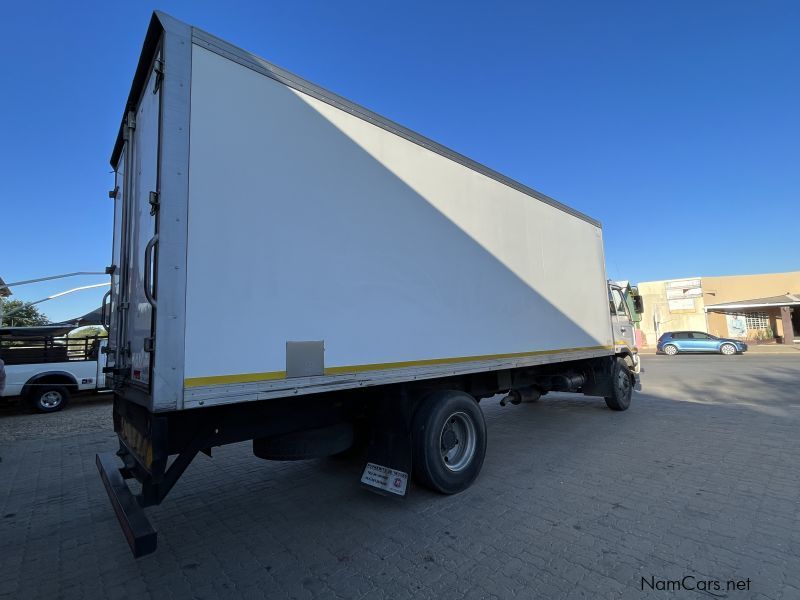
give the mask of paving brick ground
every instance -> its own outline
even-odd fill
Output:
[[[644,389],[627,413],[610,413],[602,400],[563,395],[546,396],[539,404],[501,408],[491,401],[483,402],[489,428],[489,450],[482,474],[471,489],[455,497],[442,497],[415,486],[407,500],[387,499],[359,489],[360,463],[355,459],[272,464],[253,457],[247,444],[224,447],[196,460],[162,506],[147,510],[159,534],[159,551],[142,559],[132,560],[93,464],[95,452],[115,450],[108,400],[89,398],[56,415],[30,415],[13,409],[0,413],[0,595],[12,598],[414,598],[711,598],[800,599],[800,359],[791,356],[677,357],[645,357]],[[722,591],[642,591],[642,577],[671,581],[686,576],[721,581]],[[726,591],[727,580],[750,578],[749,591]]]

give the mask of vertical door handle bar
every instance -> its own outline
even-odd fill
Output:
[[[143,283],[144,293],[147,300],[153,308],[156,308],[157,304],[152,292],[152,265],[151,267],[153,249],[158,242],[159,237],[156,233],[148,242],[145,248],[144,255],[144,270]]]
[[[110,321],[107,322],[107,309],[108,301],[112,292],[110,288],[103,297],[101,305],[101,324],[107,333],[110,325]]]

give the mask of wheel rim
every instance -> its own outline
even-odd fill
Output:
[[[41,405],[45,408],[54,408],[58,406],[62,401],[62,397],[60,393],[56,391],[52,390],[47,392],[40,397],[40,401]]]
[[[673,346],[667,346],[665,349],[665,353],[669,355],[674,355],[677,353],[677,349]]]
[[[440,433],[440,448],[443,464],[450,471],[457,472],[466,468],[475,456],[477,436],[475,426],[470,417],[465,412],[457,412],[448,417]]]
[[[631,389],[631,382],[629,376],[624,370],[620,369],[617,375],[617,389],[619,390],[621,399],[627,398],[630,393]]]
[[[733,354],[735,351],[734,347],[730,345],[725,344],[727,345],[723,345],[721,350],[723,354],[729,355]]]

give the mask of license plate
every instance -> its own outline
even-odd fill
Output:
[[[361,483],[399,496],[404,496],[406,492],[408,481],[408,475],[407,473],[372,463],[368,463],[365,468],[361,479]]]
[[[137,427],[123,416],[120,416],[120,429],[118,435],[128,449],[135,457],[138,461],[147,471],[151,471],[153,462],[153,453],[152,440],[147,436],[142,434]]]

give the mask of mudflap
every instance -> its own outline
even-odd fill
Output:
[[[96,455],[96,464],[102,480],[121,528],[135,558],[149,554],[155,551],[157,546],[157,533],[153,528],[136,498],[130,490],[124,479],[116,457],[111,454],[105,453]]]
[[[612,355],[587,361],[583,372],[586,380],[581,390],[584,395],[591,396],[607,397],[613,394],[614,379],[613,378],[615,366],[618,356]],[[641,384],[639,375],[636,371],[631,371],[631,377],[634,390],[641,391]]]
[[[367,452],[367,462],[361,476],[361,486],[370,491],[383,495],[395,497],[406,497],[412,468],[411,419],[413,415],[412,405],[405,393],[390,395],[376,403],[372,419],[371,435]]]
[[[613,372],[616,356],[611,356],[593,359],[585,362],[584,375],[587,378],[581,390],[584,395],[603,397],[610,396],[613,392]]]

